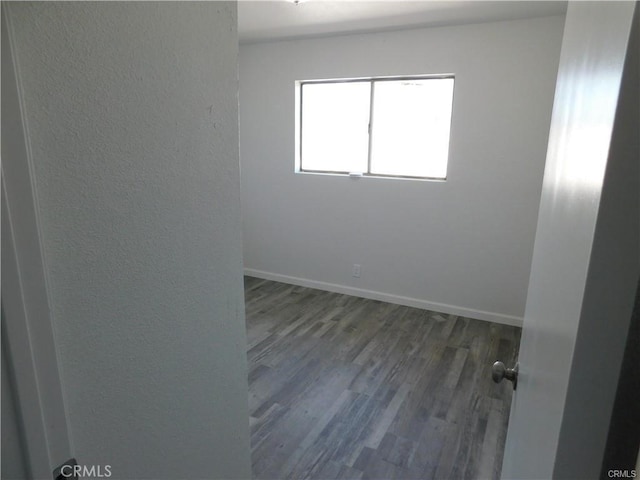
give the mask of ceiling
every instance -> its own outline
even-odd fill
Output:
[[[428,0],[416,1],[394,0],[302,0],[297,5],[291,0],[240,0],[238,6],[238,23],[240,43],[248,43],[339,34],[357,33],[400,29],[509,20],[565,14],[567,1],[512,1],[452,0],[442,1]]]

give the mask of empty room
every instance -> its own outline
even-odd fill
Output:
[[[499,478],[513,386],[510,382],[491,382],[491,366],[497,360],[512,368],[516,362],[529,278],[564,21],[565,4],[523,3],[471,5],[409,4],[359,3],[326,6],[312,0],[298,4],[277,2],[239,4],[240,149],[251,431],[254,476],[260,478]]]
[[[492,381],[492,364],[499,360],[508,369],[516,364],[528,290],[567,4],[562,2],[306,2],[248,2],[239,4],[240,149],[252,467],[255,478],[500,478],[514,383]]]
[[[3,1],[1,5],[1,335],[1,480],[109,478],[116,480],[548,479],[637,478],[640,437],[640,287],[640,9],[635,1],[241,1],[131,2]]]

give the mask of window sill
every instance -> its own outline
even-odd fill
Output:
[[[417,177],[388,175],[358,174],[338,172],[308,171],[296,170],[295,169],[294,174],[306,175],[321,176],[338,177],[347,178],[353,180],[370,179],[414,181],[425,182],[445,183],[448,178]]]

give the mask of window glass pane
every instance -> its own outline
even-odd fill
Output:
[[[301,170],[309,170],[348,172],[366,172],[368,160],[368,130],[370,103],[370,82],[361,82],[312,84],[302,84],[302,133]]]
[[[371,173],[377,174],[446,178],[454,80],[450,77],[445,79],[419,79],[384,81],[375,81],[372,127]]]

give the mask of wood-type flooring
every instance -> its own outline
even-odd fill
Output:
[[[253,476],[260,479],[499,479],[512,393],[511,383],[494,384],[491,379],[491,365],[498,359],[511,366],[517,357],[520,335],[519,328],[254,278],[245,276],[245,287],[249,375],[249,403]]]

